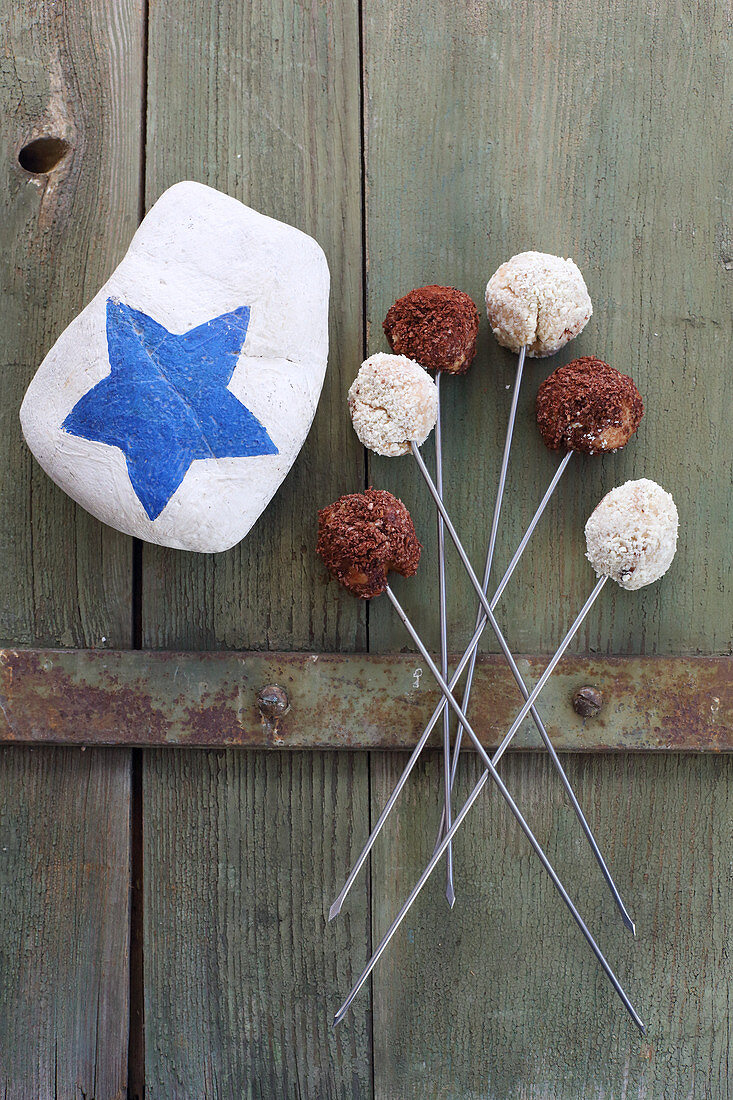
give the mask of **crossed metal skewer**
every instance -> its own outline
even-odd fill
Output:
[[[555,474],[491,602],[487,597],[526,351],[525,347],[519,355],[482,585],[480,585],[444,505],[442,477],[442,440],[440,418],[440,374],[435,375],[438,389],[438,416],[436,426],[436,484],[432,481],[417,446],[412,442],[411,450],[438,510],[439,584],[441,620],[441,670],[440,672],[389,586],[385,591],[440,687],[443,696],[343,888],[328,914],[330,920],[336,915],[406,781],[436,722],[443,714],[443,775],[445,794],[443,815],[433,856],[410,895],[334,1019],[334,1025],[340,1023],[444,852],[447,852],[446,895],[452,907],[455,899],[452,862],[452,838],[490,777],[494,780],[635,1024],[645,1034],[644,1025],[495,769],[496,765],[527,715],[531,714],[570,799],[627,928],[635,934],[635,928],[536,709],[534,703],[608,578],[602,576],[532,692],[528,691],[492,613],[572,455],[569,450]],[[487,621],[491,625],[525,702],[492,758],[484,750],[465,716],[470,694],[479,640]],[[474,635],[448,684],[444,532],[447,528],[480,601]],[[455,820],[451,824],[451,794],[456,773],[463,728],[467,732],[487,767]],[[458,715],[459,724],[453,756],[451,761],[449,734],[449,707]],[[451,693],[467,664],[469,669],[461,707]]]
[[[329,920],[333,920],[341,910],[343,903],[403,788],[434,727],[448,707],[446,698],[442,696],[410,756],[403,772],[381,813],[365,845],[351,870],[343,887],[329,911]],[[537,525],[573,453],[569,452],[563,459],[514,554],[490,603],[491,610],[495,609],[528,544]],[[481,619],[470,641],[449,682],[449,688],[453,691],[476,649],[488,621],[482,610]],[[453,766],[453,777],[457,761],[454,753]]]
[[[499,627],[487,598],[482,589],[450,518],[430,476],[418,447],[413,442],[412,451],[430,492],[443,518],[447,530],[452,540],[507,661],[521,693],[526,701],[518,717],[505,737],[502,746],[508,746],[527,714],[530,713],[564,787],[627,928],[635,934],[635,925],[624,904],[558,756],[553,747],[543,723],[533,704],[560,658],[572,635],[564,640],[530,696],[515,661]],[[607,579],[602,577],[593,593],[598,593]],[[583,617],[590,608],[595,595],[583,610]]]
[[[445,557],[445,544],[444,519],[438,510],[438,556],[441,670],[443,676],[447,681],[448,673],[447,604]],[[443,711],[443,739],[444,807],[442,820],[448,830],[452,824],[451,795],[453,783],[451,761],[450,726],[450,713],[447,707]],[[443,493],[443,477],[441,411],[441,382],[442,372],[436,371],[435,381],[438,400],[437,416],[434,434],[436,462],[436,489],[442,501]],[[449,843],[446,854],[446,897],[451,909],[455,903],[455,892],[453,878],[453,860],[452,847]]]
[[[502,755],[526,715],[530,713],[552,760],[625,924],[628,929],[635,934],[635,926],[615,883],[542,721],[533,703],[539,693],[536,687],[531,697],[493,613],[499,593],[489,602],[477,578],[436,487],[431,478],[418,447],[412,443],[412,452],[425,481],[475,590],[485,615],[493,630],[521,693],[526,701],[520,717],[502,743]],[[329,912],[329,919],[333,919],[340,911],[344,899],[396,800],[425,743],[434,723],[432,718],[408,762],[406,768],[345,884]],[[463,668],[473,653],[473,641],[453,677],[449,690],[453,688]],[[541,682],[543,687],[549,675],[547,671]],[[551,672],[560,658],[557,654]],[[441,712],[441,706],[434,714],[434,719]],[[549,498],[547,493],[542,504]],[[519,559],[516,553],[513,562]],[[559,478],[556,474],[554,485]]]
[[[527,349],[523,347],[519,353],[508,420],[488,545],[482,587],[482,591],[487,594],[491,574],[505,487],[512,441]],[[464,711],[468,709],[478,651],[477,646],[470,657],[461,706]],[[451,793],[454,784],[462,741],[463,727],[459,722],[457,730],[453,758],[451,766],[450,787]],[[444,807],[435,846],[436,850],[445,831],[450,828]],[[482,617],[482,608],[480,603],[477,610],[476,627],[487,620]],[[448,713],[447,703],[444,713]]]
[[[492,778],[573,917],[631,1018],[642,1034],[647,1035],[642,1021],[537,840],[496,770],[493,760],[489,757],[420,638],[389,586],[386,591],[394,607],[440,687],[447,701],[462,723],[487,769],[477,783],[411,893],[334,1018],[334,1027],[340,1023],[366,981],[449,844],[488,780]],[[550,665],[513,723],[512,730],[519,726],[552,670],[572,638],[608,578],[603,577],[598,582]],[[504,741],[495,754],[495,759],[504,746]]]
[[[527,348],[523,347],[519,354],[491,527],[482,588],[487,594],[496,543],[506,481],[510,451]],[[445,778],[445,798],[436,845],[436,849],[443,833],[451,826],[451,798],[460,751],[463,728],[459,723],[453,759],[450,758],[450,714],[447,704],[443,708],[444,757],[448,755],[447,772]],[[444,679],[448,679],[447,656],[447,618],[445,572],[444,522],[439,510],[438,515],[438,556],[441,646],[441,669]],[[436,485],[439,495],[443,498],[442,461],[442,442],[440,384],[442,372],[438,371],[435,380],[438,393],[438,410],[435,431]],[[447,849],[446,881],[446,896],[451,909],[455,903],[452,846]],[[463,710],[467,710],[478,650],[477,646],[471,653],[462,703]],[[479,605],[475,629],[485,622]]]

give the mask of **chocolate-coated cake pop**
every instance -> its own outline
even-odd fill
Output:
[[[540,385],[536,402],[537,423],[544,442],[552,450],[574,450],[592,454],[617,450],[625,445],[637,429],[643,414],[643,402],[633,380],[594,356],[585,356],[557,369]]]
[[[415,360],[430,371],[460,374],[467,370],[476,352],[476,340],[479,328],[479,314],[473,301],[467,294],[453,287],[431,285],[414,289],[394,303],[386,315],[383,328],[392,351]]]
[[[406,577],[413,576],[417,570],[421,549],[410,514],[404,504],[389,492],[370,488],[366,492],[346,495],[319,512],[318,539],[316,549],[331,574],[353,594],[363,599],[371,599],[384,591],[388,581],[388,572],[392,570]]]

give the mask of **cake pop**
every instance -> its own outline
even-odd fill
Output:
[[[366,492],[346,495],[319,512],[317,550],[328,570],[351,593],[363,599],[371,599],[386,590],[388,571],[393,570],[406,577],[413,576],[417,570],[421,549],[410,514],[404,504],[389,492],[370,488]]]
[[[575,450],[591,454],[616,450],[624,446],[638,427],[643,415],[643,402],[633,380],[594,356],[585,356],[555,370],[539,387],[536,404],[537,423],[544,442],[552,450]]]
[[[362,444],[376,453],[388,457],[395,457],[409,453],[411,441],[422,444],[433,429],[437,418],[438,398],[435,384],[422,365],[404,356],[376,353],[363,363],[348,393],[348,400],[353,426]]]
[[[382,326],[393,353],[407,356],[431,371],[461,374],[466,372],[476,352],[476,340],[479,328],[479,314],[473,301],[467,294],[453,287],[431,285],[414,289],[394,303],[387,314]]]
[[[581,332],[592,314],[591,300],[581,272],[573,260],[535,251],[517,254],[500,266],[488,282],[486,290],[486,308],[489,321],[497,341],[503,346],[517,352],[526,346],[529,357],[545,357],[553,354]]]
[[[586,523],[585,530],[587,556],[598,576],[609,576],[626,590],[636,590],[656,581],[667,572],[675,555],[678,532],[678,513],[673,498],[653,480],[643,479],[631,480],[609,492],[600,502]]]

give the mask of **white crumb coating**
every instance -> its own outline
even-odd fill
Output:
[[[656,483],[648,479],[631,480],[610,491],[600,502],[586,523],[585,530],[588,559],[599,576],[608,575],[622,587],[629,590],[635,590],[654,582],[664,575],[670,566],[675,554],[678,534],[678,513],[672,496]]]
[[[499,344],[517,352],[527,345],[529,357],[545,357],[553,354],[581,332],[592,315],[592,303],[581,272],[573,260],[535,251],[528,251],[516,255],[499,267],[488,282],[485,296],[488,321]]]
[[[388,457],[395,457],[409,453],[411,440],[422,445],[436,424],[438,409],[438,394],[436,385],[423,367],[413,360],[401,355],[376,353],[363,363],[348,393],[348,400],[353,426],[362,444],[375,453]]]

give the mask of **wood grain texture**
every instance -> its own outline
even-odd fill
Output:
[[[723,1100],[731,1095],[729,1007],[733,975],[729,954],[733,801],[732,761],[691,756],[565,757],[568,774],[638,926],[636,941],[624,930],[574,816],[545,757],[516,754],[502,761],[502,775],[646,1023],[649,1039],[641,1039],[501,798],[489,783],[455,843],[457,903],[449,915],[439,868],[415,904],[374,975],[374,1040],[375,1098],[480,1097],[484,1100],[575,1100],[579,1097],[684,1097]],[[386,830],[373,863],[374,943],[384,932],[427,861],[439,815],[438,755],[430,754]],[[373,754],[373,815],[382,806],[404,763],[394,754]],[[464,760],[460,772],[461,801],[480,774],[474,758]]]
[[[329,367],[316,421],[295,467],[245,542],[226,554],[208,557],[144,548],[143,639],[149,647],[360,650],[366,648],[365,609],[326,578],[314,552],[317,510],[340,494],[363,486],[363,457],[345,416],[345,392],[362,351],[359,34],[357,2],[304,5],[287,0],[256,6],[222,0],[214,6],[202,0],[182,7],[176,0],[158,0],[150,10],[146,200],[149,207],[165,187],[182,178],[197,178],[314,235],[327,253],[332,281]],[[367,760],[340,757],[272,759],[233,753],[147,754],[144,774],[146,1047],[147,1094],[166,1098],[181,1089],[207,1097],[360,1096],[370,1093],[369,1002],[363,1002],[351,1027],[335,1036],[330,1033],[330,1010],[353,977],[351,944],[368,940],[368,901],[363,885],[355,895],[351,918],[339,929],[325,926],[328,903],[356,853],[355,842],[369,831]]]
[[[27,384],[54,340],[105,280],[125,250],[137,222],[140,160],[140,104],[143,23],[141,1],[34,3],[0,3],[0,115],[2,119],[0,313],[3,334],[0,415],[0,636],[16,644],[125,647],[131,644],[131,543],[75,506],[36,465],[23,442],[17,413]],[[0,779],[0,1093],[9,1100],[86,1096],[104,1100],[125,1094],[128,1014],[129,753],[11,749],[3,750]],[[20,167],[17,154],[30,140],[50,134],[68,141],[69,153],[48,173],[31,174]]]
[[[0,82],[3,158],[0,166],[4,247],[0,293],[2,332],[0,494],[4,503],[0,516],[0,636],[16,644],[83,646],[126,645],[130,642],[131,541],[92,518],[56,487],[35,462],[23,440],[18,415],[24,392],[44,355],[121,259],[137,224],[140,138],[140,95],[142,23],[139,0],[121,0],[112,6],[100,3],[2,5],[3,78]],[[65,138],[71,149],[50,173],[33,175],[19,167],[18,152],[31,139],[48,134]]]
[[[577,0],[493,4],[368,0],[364,3],[368,342],[370,351],[386,348],[380,325],[390,303],[413,286],[433,282],[455,284],[469,292],[482,310],[485,282],[501,261],[528,247],[572,256],[584,271],[596,312],[582,335],[552,360],[529,362],[519,408],[518,427],[496,560],[498,580],[559,459],[545,451],[532,418],[537,385],[552,369],[578,355],[595,353],[635,378],[648,408],[637,437],[619,455],[575,459],[501,606],[500,622],[517,652],[551,651],[592,587],[593,573],[584,558],[583,525],[605,490],[632,477],[649,476],[673,493],[681,515],[680,551],[667,579],[638,594],[609,589],[577,639],[576,651],[598,653],[728,653],[732,644],[733,571],[728,550],[733,487],[729,457],[733,449],[733,376],[720,365],[730,360],[732,330],[730,60],[727,3],[587,3]],[[484,319],[477,360],[465,379],[447,379],[445,408],[446,500],[478,572],[482,571],[516,359],[496,346]],[[373,484],[398,492],[411,510],[426,548],[419,578],[394,585],[426,637],[437,640],[437,616],[425,590],[435,584],[435,513],[411,458],[370,461]],[[450,645],[470,636],[475,604],[455,556],[450,554]],[[405,635],[386,601],[376,601],[371,612],[371,645],[384,649],[406,645]]]
[[[356,853],[368,819],[367,757],[363,754],[297,753],[287,758],[242,751],[213,752],[149,750],[145,753],[146,833],[145,919],[146,923],[146,1096],[151,1100],[179,1095],[219,1100],[283,1097],[371,1097],[368,997],[363,1000],[350,1022],[335,1033],[330,1023],[342,993],[356,979],[355,962],[369,939],[368,893],[364,880],[355,888],[345,917],[327,926],[328,907]]]
[[[307,443],[278,494],[244,542],[228,553],[204,557],[145,546],[143,641],[154,648],[239,648],[362,649],[366,647],[365,608],[334,584],[325,584],[325,573],[314,553],[317,510],[341,494],[363,486],[363,457],[346,416],[345,393],[362,353],[361,211],[357,4],[325,3],[305,6],[286,0],[264,5],[244,5],[226,0],[213,6],[203,0],[188,4],[183,18],[178,0],[163,0],[152,5],[150,22],[146,194],[148,207],[170,184],[187,177],[217,187],[261,211],[312,234],[323,247],[330,265],[332,290],[329,365],[319,409]]]
[[[110,1100],[127,1096],[129,825],[128,751],[124,750],[32,749],[5,748],[0,753],[0,1094],[10,1100],[83,1097]]]

